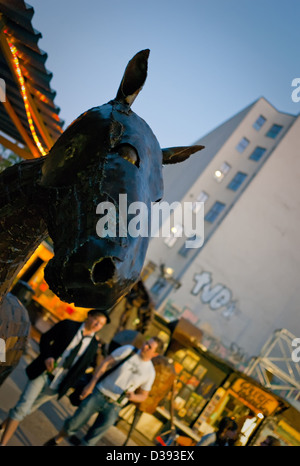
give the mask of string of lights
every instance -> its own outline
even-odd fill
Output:
[[[37,147],[42,155],[47,155],[47,151],[44,148],[37,135],[31,114],[25,83],[24,77],[23,77],[18,57],[18,52],[16,46],[7,40],[11,52],[13,57],[13,64],[16,71],[17,77],[19,82],[21,93],[24,103],[26,113],[28,122],[32,136]]]

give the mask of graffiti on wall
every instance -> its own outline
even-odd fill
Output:
[[[214,311],[223,308],[222,314],[225,318],[230,319],[231,317],[239,312],[237,308],[236,302],[232,300],[232,291],[222,284],[219,284],[212,286],[212,282],[211,273],[203,271],[205,272],[195,274],[194,277],[195,285],[191,291],[194,296],[200,294],[200,298],[203,303],[209,305],[210,309]]]
[[[195,296],[200,295],[200,298],[203,304],[207,304],[213,312],[214,311],[221,310],[222,316],[228,320],[240,312],[237,306],[237,302],[232,299],[232,292],[229,288],[222,284],[213,285],[211,273],[204,271],[194,275],[195,284],[191,292]],[[219,355],[223,358],[231,362],[236,366],[241,365],[240,368],[249,360],[249,356],[242,347],[238,346],[235,342],[231,342],[230,347],[225,346],[219,339],[205,333],[204,334],[202,343],[211,351]]]

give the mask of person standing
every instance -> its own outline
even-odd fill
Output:
[[[94,446],[100,439],[110,426],[114,424],[118,417],[119,413],[122,408],[128,401],[136,403],[140,403],[146,400],[151,389],[155,378],[155,371],[152,359],[158,355],[163,349],[163,342],[157,337],[153,337],[144,343],[141,349],[136,353],[132,354],[134,347],[130,345],[126,345],[116,349],[106,358],[101,362],[95,370],[92,380],[84,388],[80,397],[83,400],[73,416],[66,420],[62,429],[57,435],[46,442],[43,446],[56,446],[66,437],[70,437],[72,443],[80,444],[86,446]],[[94,413],[99,413],[95,421],[81,441],[74,434],[86,424],[90,418]],[[99,380],[112,365],[126,358],[128,358],[114,370],[101,380]]]
[[[238,426],[235,420],[234,420],[229,417],[225,417],[221,419],[218,428],[217,432],[213,432],[203,436],[200,441],[195,446],[233,446],[236,440],[238,432]]]
[[[260,444],[259,446],[281,446],[281,443],[279,439],[271,435],[268,435]]]
[[[93,309],[88,312],[87,319],[83,323],[67,319],[59,322],[41,336],[40,343],[40,355],[26,367],[28,381],[15,407],[10,410],[8,418],[3,421],[0,427],[3,431],[0,445],[5,446],[13,435],[19,424],[26,416],[54,397],[61,398],[85,372],[94,360],[99,346],[99,341],[95,335],[104,325],[110,321],[108,316],[101,310]]]

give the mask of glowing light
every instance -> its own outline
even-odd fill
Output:
[[[218,178],[220,178],[222,176],[222,172],[220,170],[216,170],[215,172],[215,176]]]
[[[264,417],[265,416],[261,413],[258,413],[257,416],[258,418],[263,419]]]
[[[19,82],[21,93],[24,103],[27,118],[32,136],[37,147],[42,155],[48,155],[41,143],[38,137],[34,127],[33,120],[31,116],[30,108],[28,102],[28,98],[26,90],[25,83],[21,70],[18,58],[18,52],[15,46],[10,42],[8,42],[13,58],[13,64],[17,74]]]

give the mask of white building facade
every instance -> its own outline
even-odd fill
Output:
[[[178,200],[182,202],[200,200],[204,202],[204,242],[202,247],[194,249],[185,249],[185,238],[155,238],[151,240],[145,264],[149,274],[146,285],[157,306],[158,312],[168,320],[174,320],[183,315],[204,331],[203,345],[238,365],[247,364],[252,356],[258,355],[264,344],[275,330],[283,328],[300,337],[299,298],[300,256],[300,191],[299,187],[300,161],[299,145],[300,117],[279,112],[263,98],[261,98],[196,143],[205,144],[206,149],[195,155],[187,167],[176,167],[172,173],[165,172],[166,199],[170,201]],[[202,165],[201,173],[197,173],[196,165]],[[173,230],[180,229],[181,225],[173,225]],[[181,197],[176,199],[178,192]]]

